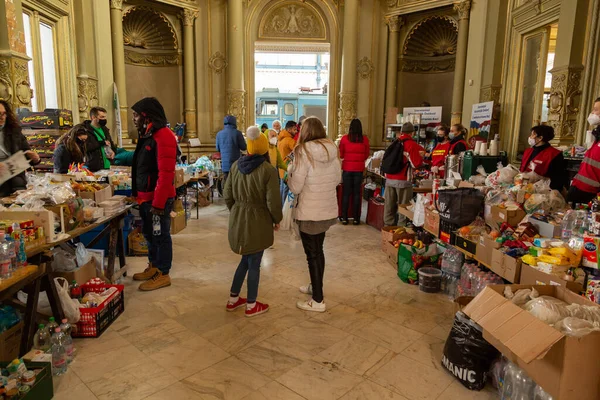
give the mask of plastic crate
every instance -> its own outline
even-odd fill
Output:
[[[80,308],[81,316],[80,320],[73,328],[72,337],[92,337],[96,338],[100,336],[124,310],[124,285],[110,285],[106,284],[94,285],[90,285],[86,284],[81,286],[83,294],[90,292],[100,293],[111,287],[116,287],[117,291],[97,307],[89,308]]]
[[[441,220],[440,219],[439,233],[439,237],[442,242],[452,245],[456,245],[456,231],[461,227],[456,224],[454,224]]]

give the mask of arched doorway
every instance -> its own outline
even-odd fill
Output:
[[[328,67],[329,78],[326,91],[327,103],[327,120],[322,122],[329,128],[328,133],[332,138],[336,135],[339,82],[340,51],[339,40],[339,26],[337,5],[331,0],[316,1],[310,0],[301,1],[297,0],[289,0],[278,2],[267,0],[260,0],[250,4],[246,18],[245,70],[247,97],[246,109],[248,110],[247,120],[248,125],[256,123],[256,91],[263,88],[256,88],[255,51],[267,51],[289,53],[329,53],[330,59]]]

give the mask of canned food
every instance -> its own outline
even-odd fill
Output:
[[[25,372],[22,377],[22,382],[24,385],[33,386],[36,379],[36,376],[34,372],[30,370],[29,370]]]

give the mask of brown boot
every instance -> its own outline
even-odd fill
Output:
[[[139,290],[144,291],[151,291],[162,288],[171,285],[171,281],[169,275],[163,275],[158,269],[154,276],[150,279],[143,283],[139,286]]]
[[[156,268],[150,263],[149,262],[148,266],[143,272],[139,273],[135,273],[133,276],[133,280],[136,281],[145,281],[152,278],[159,270]]]

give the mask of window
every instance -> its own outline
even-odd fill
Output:
[[[274,116],[278,114],[278,102],[275,100],[272,101],[264,100],[262,101],[261,102],[261,115],[270,115]]]
[[[290,116],[294,114],[294,105],[291,103],[285,103],[284,108],[284,113],[286,116]]]
[[[24,12],[23,16],[24,30],[27,54],[31,59],[28,63],[28,69],[31,87],[33,89],[32,108],[33,111],[40,111],[47,108],[59,108],[59,94],[57,78],[58,74],[56,59],[56,40],[55,27],[53,23],[48,21],[43,20],[37,15],[32,15],[28,12]]]

